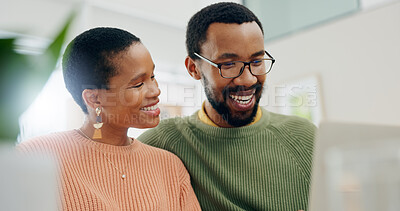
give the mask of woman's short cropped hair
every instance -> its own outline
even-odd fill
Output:
[[[82,92],[86,89],[108,89],[109,79],[118,74],[118,58],[132,45],[141,42],[139,38],[132,34],[124,30],[115,28],[105,27],[97,27],[83,32],[72,40],[67,47],[62,60],[63,74],[66,87],[71,94],[76,103],[80,106],[84,113],[88,113],[87,108],[82,98]]]

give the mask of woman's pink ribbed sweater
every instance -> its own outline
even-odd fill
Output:
[[[59,164],[61,179],[61,206],[63,210],[175,210],[201,210],[190,183],[190,177],[180,159],[169,152],[146,145],[135,139],[130,146],[115,146],[93,142],[81,136],[76,130],[64,132],[57,133],[35,138],[29,141],[24,142],[17,147],[21,151],[28,153],[35,152],[49,153],[56,158]],[[126,178],[122,179],[122,175],[116,168],[126,173]]]

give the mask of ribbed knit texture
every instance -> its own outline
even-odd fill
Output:
[[[61,206],[63,210],[163,210],[201,210],[190,183],[190,177],[181,161],[172,153],[146,145],[135,139],[130,146],[116,146],[98,143],[86,139],[74,130],[40,137],[20,144],[17,149],[26,153],[37,152],[49,153],[57,159],[60,168],[61,200]],[[122,179],[121,174],[107,160],[102,152],[106,155],[115,166],[126,174],[126,178]]]
[[[220,128],[207,125],[200,121],[196,113],[190,117],[169,119],[161,122],[157,127],[146,132],[137,138],[143,142],[168,150],[179,156],[187,168],[191,176],[193,187],[203,210],[227,210],[231,211],[246,210],[294,211],[307,209],[309,192],[315,126],[307,120],[298,117],[275,114],[262,109],[263,114],[261,119],[253,125],[236,128]]]

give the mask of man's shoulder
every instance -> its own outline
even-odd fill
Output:
[[[184,133],[189,128],[194,127],[192,123],[192,119],[195,116],[191,116],[181,117],[176,117],[163,120],[159,123],[159,125],[154,128],[150,129],[146,131],[138,137],[138,140],[146,144],[162,148],[166,148],[167,143],[170,144],[177,138],[182,137],[182,133]]]
[[[150,132],[160,132],[165,133],[172,132],[176,132],[176,131],[189,126],[190,125],[191,118],[193,118],[193,116],[186,116],[184,117],[177,117],[165,119],[160,121],[159,125],[158,125],[154,128],[147,130]]]
[[[270,112],[270,121],[269,128],[277,134],[280,134],[280,136],[290,137],[290,139],[296,139],[296,140],[300,139],[313,142],[317,129],[317,128],[310,120],[297,116],[287,115],[274,113]]]
[[[306,158],[304,161],[309,164],[311,159],[314,147],[314,141],[317,128],[310,120],[297,116],[286,115],[273,113],[270,113],[270,119],[269,130],[273,133],[276,138],[285,148],[293,153],[293,155],[297,155],[299,152],[308,156],[301,158],[302,156],[297,157],[301,160],[304,158]]]
[[[306,128],[311,130],[315,130],[316,128],[314,124],[309,120],[305,118],[297,116],[291,115],[287,115],[270,112],[270,124],[274,127],[279,128],[283,127],[295,129],[297,128],[301,129],[302,128]]]
[[[144,151],[149,155],[151,155],[151,157],[157,157],[162,159],[160,160],[169,161],[170,163],[174,163],[180,165],[181,165],[181,160],[174,154],[164,149],[152,146],[145,143],[143,143],[139,140],[140,143],[143,151]]]

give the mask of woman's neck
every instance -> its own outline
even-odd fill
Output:
[[[84,134],[94,141],[101,143],[113,145],[118,146],[126,146],[131,144],[132,140],[132,139],[127,136],[127,134],[128,128],[115,128],[105,124],[100,128],[102,137],[101,139],[94,139],[92,138],[95,131],[94,125],[87,120],[85,122],[80,129]]]

